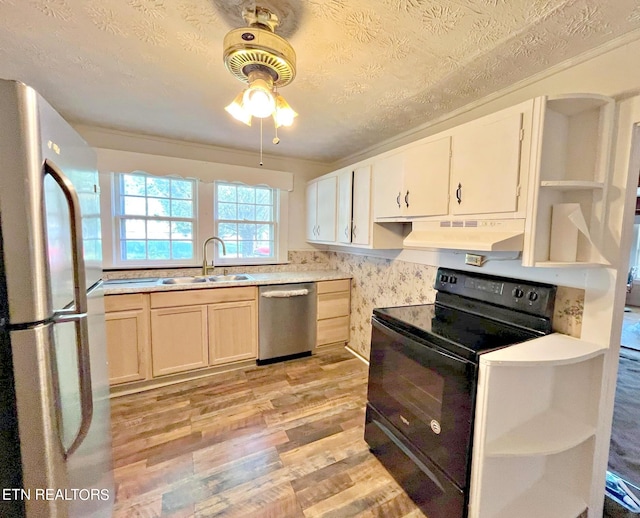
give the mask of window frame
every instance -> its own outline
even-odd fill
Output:
[[[176,176],[178,175],[154,175],[143,171],[113,172],[111,183],[112,194],[111,199],[111,214],[113,223],[112,260],[114,265],[120,267],[145,267],[180,266],[190,261],[197,260],[198,254],[198,222],[199,216],[198,201],[198,179]],[[192,228],[193,259],[161,259],[157,260],[149,259],[127,260],[123,258],[122,245],[124,241],[121,235],[121,225],[126,220],[162,221],[175,222],[191,222]],[[146,177],[165,178],[191,182],[193,187],[192,208],[192,218],[168,216],[125,215],[121,205],[125,195],[122,190],[123,175],[136,175]],[[150,238],[146,237],[144,241],[148,242]],[[175,199],[169,195],[169,200]],[[173,240],[169,236],[169,243]],[[150,198],[146,194],[145,199]]]
[[[216,244],[213,257],[216,265],[228,266],[243,265],[250,265],[271,264],[278,263],[280,236],[280,225],[279,208],[281,203],[280,190],[266,185],[249,185],[242,182],[238,182],[219,180],[213,181],[213,223],[214,235],[219,236],[218,230],[220,223],[231,223],[240,224],[244,222],[251,224],[269,224],[273,226],[273,246],[272,255],[268,256],[245,257],[229,258],[222,254],[222,247]],[[255,189],[261,188],[270,190],[272,197],[272,220],[269,222],[260,221],[218,219],[216,216],[218,212],[218,205],[217,189],[218,185],[246,186]],[[253,203],[254,206],[262,205]],[[237,201],[235,205],[240,205]]]
[[[241,183],[251,186],[259,186],[245,182],[236,182],[225,175],[218,178],[205,181],[193,176],[173,174],[155,174],[144,170],[129,168],[122,170],[100,171],[99,179],[101,193],[100,197],[102,232],[103,268],[111,270],[126,270],[180,268],[200,268],[203,262],[202,245],[207,238],[215,235],[214,204],[215,181],[219,180],[229,183]],[[188,179],[196,181],[196,190],[194,200],[194,216],[196,220],[194,230],[194,256],[193,260],[155,261],[148,260],[126,261],[121,260],[119,228],[116,218],[116,207],[117,199],[116,192],[117,174],[140,173],[160,177],[173,177],[179,179]],[[268,185],[260,184],[275,190],[278,198],[277,206],[273,206],[278,226],[274,240],[276,253],[274,258],[253,261],[242,259],[223,260],[224,256],[219,257],[211,255],[211,244],[208,249],[208,259],[213,257],[216,266],[247,266],[265,264],[288,264],[288,233],[289,191]],[[216,246],[217,255],[220,247]]]

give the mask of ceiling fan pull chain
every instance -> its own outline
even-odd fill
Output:
[[[263,167],[263,120],[261,117],[260,122],[260,160],[259,165]]]

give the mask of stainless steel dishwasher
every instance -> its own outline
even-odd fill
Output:
[[[315,347],[316,339],[316,318],[317,308],[315,283],[288,284],[263,286],[259,288],[259,338],[258,363],[267,363],[284,358],[310,355]]]

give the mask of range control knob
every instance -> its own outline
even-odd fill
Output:
[[[449,276],[444,274],[440,275],[440,281],[443,283],[445,283],[449,281]]]
[[[449,282],[452,284],[456,284],[457,282],[457,278],[454,276],[450,276],[449,278]]]
[[[524,294],[523,290],[517,287],[512,290],[512,295],[517,299],[521,298],[525,295]]]
[[[530,291],[527,296],[528,300],[533,302],[534,301],[538,300],[539,296],[537,292],[533,291]]]

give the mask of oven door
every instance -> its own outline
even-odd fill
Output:
[[[420,452],[436,465],[463,489],[467,486],[467,473],[470,455],[477,366],[473,363],[448,353],[421,339],[407,336],[391,328],[374,317],[373,323],[368,390],[368,403],[386,419]]]

